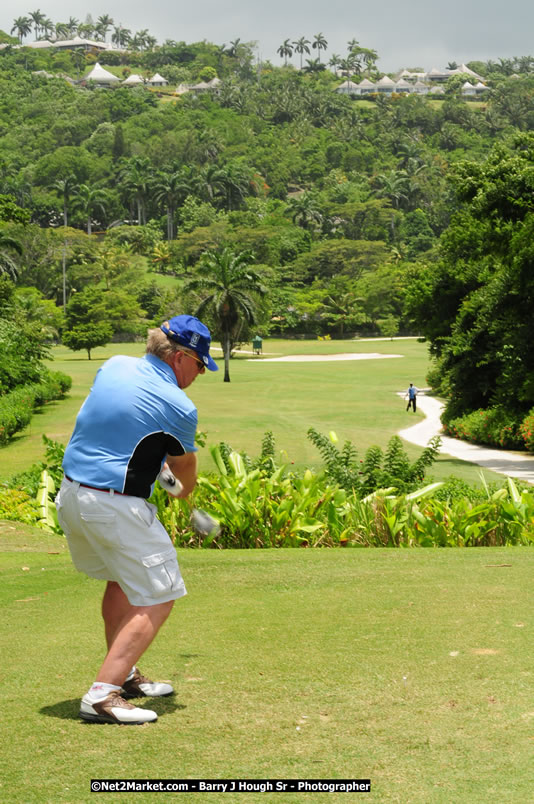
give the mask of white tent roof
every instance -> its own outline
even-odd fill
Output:
[[[367,88],[372,87],[373,89],[376,85],[368,79],[364,78],[360,83],[359,86],[362,87]]]
[[[428,85],[422,81],[419,80],[414,83],[416,84],[412,85],[417,88],[428,88]]]
[[[102,83],[107,83],[118,82],[121,80],[119,78],[103,68],[102,68],[97,61],[89,74],[85,78],[85,80],[93,80]]]
[[[486,85],[479,81],[475,86],[476,88],[481,89],[486,89],[488,88]]]
[[[406,87],[410,88],[414,85],[411,84],[407,81],[402,78],[400,78],[396,83],[397,88],[398,87]]]
[[[388,76],[384,76],[377,82],[377,86],[394,86],[395,82],[390,78]]]
[[[191,89],[195,90],[209,89],[210,87],[209,83],[204,82],[200,82],[195,85],[191,87]]]
[[[166,79],[158,73],[157,73],[150,79],[150,83],[168,83],[167,79]]]
[[[184,84],[180,84],[177,88],[175,92],[177,93],[175,94],[183,94],[189,91],[189,87],[188,86]]]
[[[345,88],[350,89],[356,89],[360,86],[354,82],[347,80],[342,83],[337,89]]]
[[[144,80],[140,75],[136,74],[132,74],[129,76],[123,81],[123,85],[134,85],[142,83],[144,83]]]
[[[216,76],[208,82],[211,87],[212,85],[212,87],[220,85],[222,83],[221,79]]]
[[[480,79],[482,77],[469,68],[466,64],[462,63],[458,68],[460,72],[465,73],[466,73],[472,76]]]

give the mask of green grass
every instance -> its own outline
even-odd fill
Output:
[[[224,440],[236,448],[257,456],[264,432],[271,429],[275,436],[277,449],[286,451],[288,460],[299,466],[320,467],[320,455],[305,435],[310,425],[322,432],[336,431],[340,441],[352,440],[362,458],[366,449],[373,444],[385,447],[390,437],[422,414],[406,414],[404,401],[396,395],[397,391],[406,389],[410,381],[424,388],[428,364],[427,347],[414,339],[365,341],[293,341],[268,339],[263,341],[263,356],[251,359],[252,355],[237,355],[231,362],[231,383],[222,382],[222,362],[220,349],[214,349],[221,370],[217,373],[209,372],[195,382],[188,392],[199,409],[199,428],[207,433],[208,446]],[[145,347],[139,344],[115,344],[93,350],[91,362],[83,352],[74,353],[63,347],[54,348],[53,368],[63,371],[73,377],[73,387],[67,399],[47,406],[32,419],[31,425],[2,450],[1,480],[43,458],[42,434],[66,444],[72,431],[76,415],[102,362],[115,353],[142,355]],[[399,354],[400,358],[352,361],[293,363],[265,362],[265,358],[288,355],[323,355],[370,352],[385,354]],[[437,479],[453,474],[469,482],[479,482],[479,467],[445,456],[439,458],[432,471],[432,476]],[[198,453],[201,471],[213,468],[210,452],[205,448]],[[418,447],[407,444],[405,449],[413,460],[420,452]],[[487,479],[502,482],[502,478],[491,472],[484,472]]]
[[[151,676],[172,681],[177,696],[150,703],[160,716],[156,724],[127,728],[82,723],[77,717],[79,699],[93,680],[104,651],[99,609],[102,584],[75,573],[61,539],[43,536],[33,530],[3,523],[0,534],[10,551],[2,554],[0,596],[3,614],[0,636],[4,749],[1,762],[0,801],[21,804],[95,801],[89,789],[90,778],[372,778],[372,792],[365,800],[380,802],[524,802],[532,800],[532,754],[534,735],[533,679],[531,649],[534,614],[529,602],[534,566],[534,552],[518,548],[423,550],[383,550],[178,551],[189,594],[177,606],[141,665]],[[304,801],[302,795],[239,795],[242,803]],[[356,800],[341,794],[309,794],[304,800],[319,804]],[[208,804],[235,800],[223,795],[206,794],[200,799]],[[162,801],[157,795],[136,794],[135,802]],[[171,801],[188,802],[188,796],[175,794]],[[106,801],[126,800],[111,793]]]

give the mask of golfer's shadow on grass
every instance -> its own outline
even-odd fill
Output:
[[[80,707],[80,698],[61,701],[52,705],[43,707],[38,711],[42,715],[62,719],[73,720],[77,720]],[[184,704],[177,704],[173,695],[167,697],[138,699],[143,701],[143,707],[148,708],[157,713],[158,717],[162,717],[187,708]]]

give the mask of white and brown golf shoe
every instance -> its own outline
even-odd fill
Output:
[[[133,676],[122,684],[121,694],[125,699],[140,697],[164,697],[174,694],[174,689],[170,684],[162,682],[154,682],[143,676],[137,668],[135,668]]]
[[[94,700],[90,694],[86,694],[82,699],[79,714],[80,718],[91,722],[110,723],[125,725],[137,725],[157,720],[157,713],[150,710],[136,707],[126,701],[118,691],[113,691],[103,699]]]

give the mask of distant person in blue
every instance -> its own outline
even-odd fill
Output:
[[[406,410],[408,411],[412,406],[414,414],[416,411],[416,400],[419,389],[414,386],[411,382],[405,396],[408,400],[408,404]]]
[[[182,484],[181,498],[193,492],[197,478],[196,446],[197,410],[184,392],[200,374],[218,369],[209,352],[211,339],[208,327],[192,316],[180,315],[149,331],[145,357],[114,356],[100,367],[90,392],[77,416],[74,432],[65,451],[63,466],[65,476],[56,500],[59,522],[65,533],[75,567],[90,577],[107,581],[102,607],[108,651],[93,684],[81,701],[80,718],[95,722],[138,724],[156,720],[156,712],[129,704],[128,698],[172,695],[171,684],[151,681],[140,673],[137,664],[167,618],[176,600],[186,594],[174,547],[166,531],[156,517],[156,507],[147,502],[161,468],[169,468]]]

